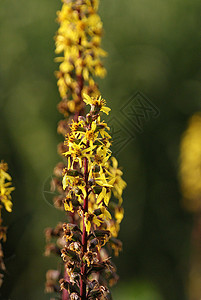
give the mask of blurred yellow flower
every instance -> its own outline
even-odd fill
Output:
[[[186,208],[192,211],[196,211],[201,209],[201,113],[196,113],[190,119],[188,127],[183,136],[181,143],[180,166],[180,175],[182,192],[184,197],[184,204]]]
[[[12,179],[11,177],[7,172],[8,167],[6,163],[1,162],[0,165],[0,201],[4,206],[7,211],[10,212],[12,211],[11,193],[15,188],[13,187],[11,187],[12,183],[11,181]]]

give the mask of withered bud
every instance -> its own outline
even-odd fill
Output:
[[[95,249],[98,245],[99,243],[97,238],[93,238],[95,239],[90,240],[89,245],[89,249],[91,250]]]
[[[60,101],[57,107],[59,112],[61,113],[66,117],[70,116],[69,115],[69,114],[74,113],[75,109],[75,101],[73,100],[62,99],[64,100]]]
[[[78,252],[76,253],[80,253],[81,249],[81,234],[79,237],[79,242],[76,241],[71,243],[69,246],[69,249]],[[72,240],[75,239],[75,235],[77,234],[75,234],[72,239]]]
[[[96,252],[88,251],[88,252],[84,254],[83,261],[88,263],[87,264],[88,267],[93,264],[98,262],[97,255],[97,253]]]
[[[110,287],[115,285],[118,281],[119,280],[119,276],[114,272],[110,274],[112,275],[111,276],[109,280],[109,285]]]
[[[50,241],[51,238],[62,236],[63,232],[63,227],[62,223],[60,223],[54,228],[46,228],[45,231],[46,240],[49,241]]]
[[[73,233],[71,229],[70,228],[69,224],[63,224],[64,237],[66,240],[66,241],[70,240],[69,241],[72,239],[73,235]]]
[[[53,199],[54,206],[59,209],[64,210],[63,203],[64,199],[65,201],[65,196],[63,195],[57,195],[59,196],[55,196]]]
[[[78,232],[82,233],[82,232],[79,227],[75,224],[69,223],[68,224],[66,223],[63,224],[63,229],[64,231],[68,228],[74,232]]]
[[[89,293],[88,298],[90,300],[101,300],[106,299],[106,297],[109,292],[107,288],[103,286],[101,286],[97,283],[94,287]]]
[[[97,238],[107,236],[109,237],[110,235],[110,231],[108,230],[95,230],[94,233]]]
[[[51,228],[47,228],[45,229],[45,233],[46,241],[50,242],[49,241],[51,240],[52,236],[53,229]]]
[[[65,266],[67,270],[68,275],[69,274],[73,272],[75,267],[75,262],[71,260],[67,261],[67,263],[65,265]]]
[[[44,255],[47,256],[49,256],[51,254],[55,254],[60,256],[61,254],[60,249],[54,244],[50,244],[46,245],[46,246]]]
[[[70,300],[77,300],[81,299],[77,293],[71,293],[70,296]]]
[[[50,188],[51,192],[55,192],[56,188],[58,192],[62,194],[63,192],[63,188],[61,180],[57,179],[59,178],[53,177],[55,178],[52,178],[51,182],[51,186]]]
[[[63,156],[63,152],[64,153],[68,151],[68,146],[66,145],[62,142],[60,143],[59,143],[57,147],[57,151],[60,156]]]
[[[63,173],[63,170],[65,166],[63,162],[60,162],[55,166],[54,171],[55,176],[60,177],[62,177]]]
[[[75,283],[77,282],[75,281],[79,282],[80,280],[80,275],[78,273],[74,272],[72,272],[71,274],[70,272],[69,279],[70,277],[70,282],[74,284]]]
[[[72,259],[76,261],[80,261],[78,254],[74,251],[71,250],[66,247],[64,247],[61,251],[61,256],[64,262],[66,262],[70,259]]]
[[[58,270],[48,270],[46,273],[46,280],[48,281],[52,280],[53,281],[58,281],[59,278],[61,274]]]
[[[94,272],[99,272],[103,271],[106,267],[105,265],[100,262],[95,262],[97,263],[93,263],[90,267],[87,272],[87,276],[88,275]]]
[[[60,121],[59,121],[57,129],[58,134],[62,134],[64,137],[69,131],[70,133],[69,126],[66,120],[62,120]]]
[[[61,290],[66,289],[67,291],[69,287],[69,283],[64,279],[60,279],[60,282],[59,280]]]
[[[110,258],[105,259],[103,262],[102,260],[102,264],[106,267],[105,268],[111,272],[115,272],[116,270],[115,266],[111,263]]]
[[[104,246],[109,239],[111,234],[109,230],[95,230],[94,233],[99,242],[99,246],[101,247]]]
[[[65,289],[69,291],[68,292],[71,294],[72,293],[77,293],[79,295],[77,287],[74,285],[73,285],[65,280],[66,279],[62,279],[59,281],[61,290]]]
[[[107,294],[109,293],[108,288],[104,286],[99,284],[97,280],[92,280],[94,281],[90,282],[89,286],[90,290],[89,294],[88,299],[93,300],[100,300],[107,299]]]
[[[115,256],[118,256],[120,251],[122,251],[122,242],[119,240],[113,237],[111,237],[110,240],[110,244],[113,250],[114,250]]]

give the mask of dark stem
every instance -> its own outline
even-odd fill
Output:
[[[77,95],[78,97],[77,102],[78,100],[78,105],[82,103],[83,99],[82,98],[82,91],[84,84],[84,79],[82,75],[83,74],[77,76],[78,87],[78,90]],[[79,121],[78,120],[79,115],[83,115],[84,111],[80,110],[81,111],[76,112],[74,118],[75,121]],[[80,21],[82,17],[81,18],[81,13],[79,7],[77,10],[79,18]],[[82,56],[82,52],[83,51],[79,50],[79,58],[83,57]],[[78,44],[80,46],[82,41],[80,36]]]
[[[82,74],[77,76],[78,88],[77,96],[78,96],[77,100],[77,104],[79,105],[81,104],[83,100],[82,97],[82,91],[84,84],[84,79],[82,75]],[[84,111],[80,110],[75,113],[74,119],[77,123],[79,115],[83,115]],[[82,55],[82,53],[80,49],[79,52],[79,59]],[[80,37],[79,44],[80,45],[81,43],[81,39]]]
[[[78,87],[78,94],[77,92],[78,100],[78,105],[80,105],[83,100],[82,97],[82,91],[84,83],[84,80],[82,75],[78,75],[77,77]],[[75,114],[74,119],[77,123],[79,115],[83,115],[84,111],[83,113],[83,110],[79,110],[81,111],[77,111]],[[79,50],[79,56],[81,56],[81,52]]]
[[[84,200],[83,213],[83,225],[82,244],[82,258],[87,251],[87,233],[85,224],[84,220],[84,216],[87,211],[88,213],[88,162],[87,158],[84,158],[84,178],[85,182],[86,196]],[[80,289],[80,295],[82,300],[86,300],[86,265],[82,260],[81,266],[81,270]]]

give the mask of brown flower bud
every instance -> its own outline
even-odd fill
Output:
[[[55,176],[60,177],[62,177],[63,173],[63,170],[65,166],[63,162],[60,162],[55,166],[54,171]]]

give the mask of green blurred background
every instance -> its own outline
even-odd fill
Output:
[[[128,184],[124,197],[125,218],[122,224],[120,236],[124,244],[124,250],[116,261],[121,280],[113,292],[114,300],[181,300],[188,299],[187,292],[191,233],[192,229],[192,216],[182,208],[178,177],[179,157],[179,147],[182,134],[186,127],[189,116],[196,111],[201,110],[200,68],[199,64],[200,48],[199,18],[201,2],[197,0],[109,0],[102,0],[100,4],[100,14],[104,24],[105,35],[103,41],[103,47],[110,55],[104,60],[109,75],[103,80],[99,80],[100,89],[113,111],[111,115],[121,118],[121,108],[136,91],[141,91],[160,111],[160,116],[153,118],[143,124],[143,132],[130,141],[118,155],[119,163],[124,169],[124,177]],[[3,299],[50,299],[49,295],[44,294],[45,273],[47,269],[56,267],[57,261],[53,258],[45,258],[43,254],[45,243],[43,230],[63,219],[63,215],[47,203],[51,195],[44,197],[44,192],[55,165],[59,160],[56,150],[57,143],[63,139],[56,132],[57,122],[62,118],[55,108],[59,100],[54,72],[56,65],[54,61],[54,37],[57,27],[55,20],[56,11],[61,7],[60,1],[34,0],[0,0],[0,158],[8,162],[16,190],[13,194],[13,214],[4,213],[4,221],[9,225],[8,240],[5,246],[7,270],[8,274],[2,290]],[[123,116],[121,120],[127,130],[133,131],[133,127]]]

